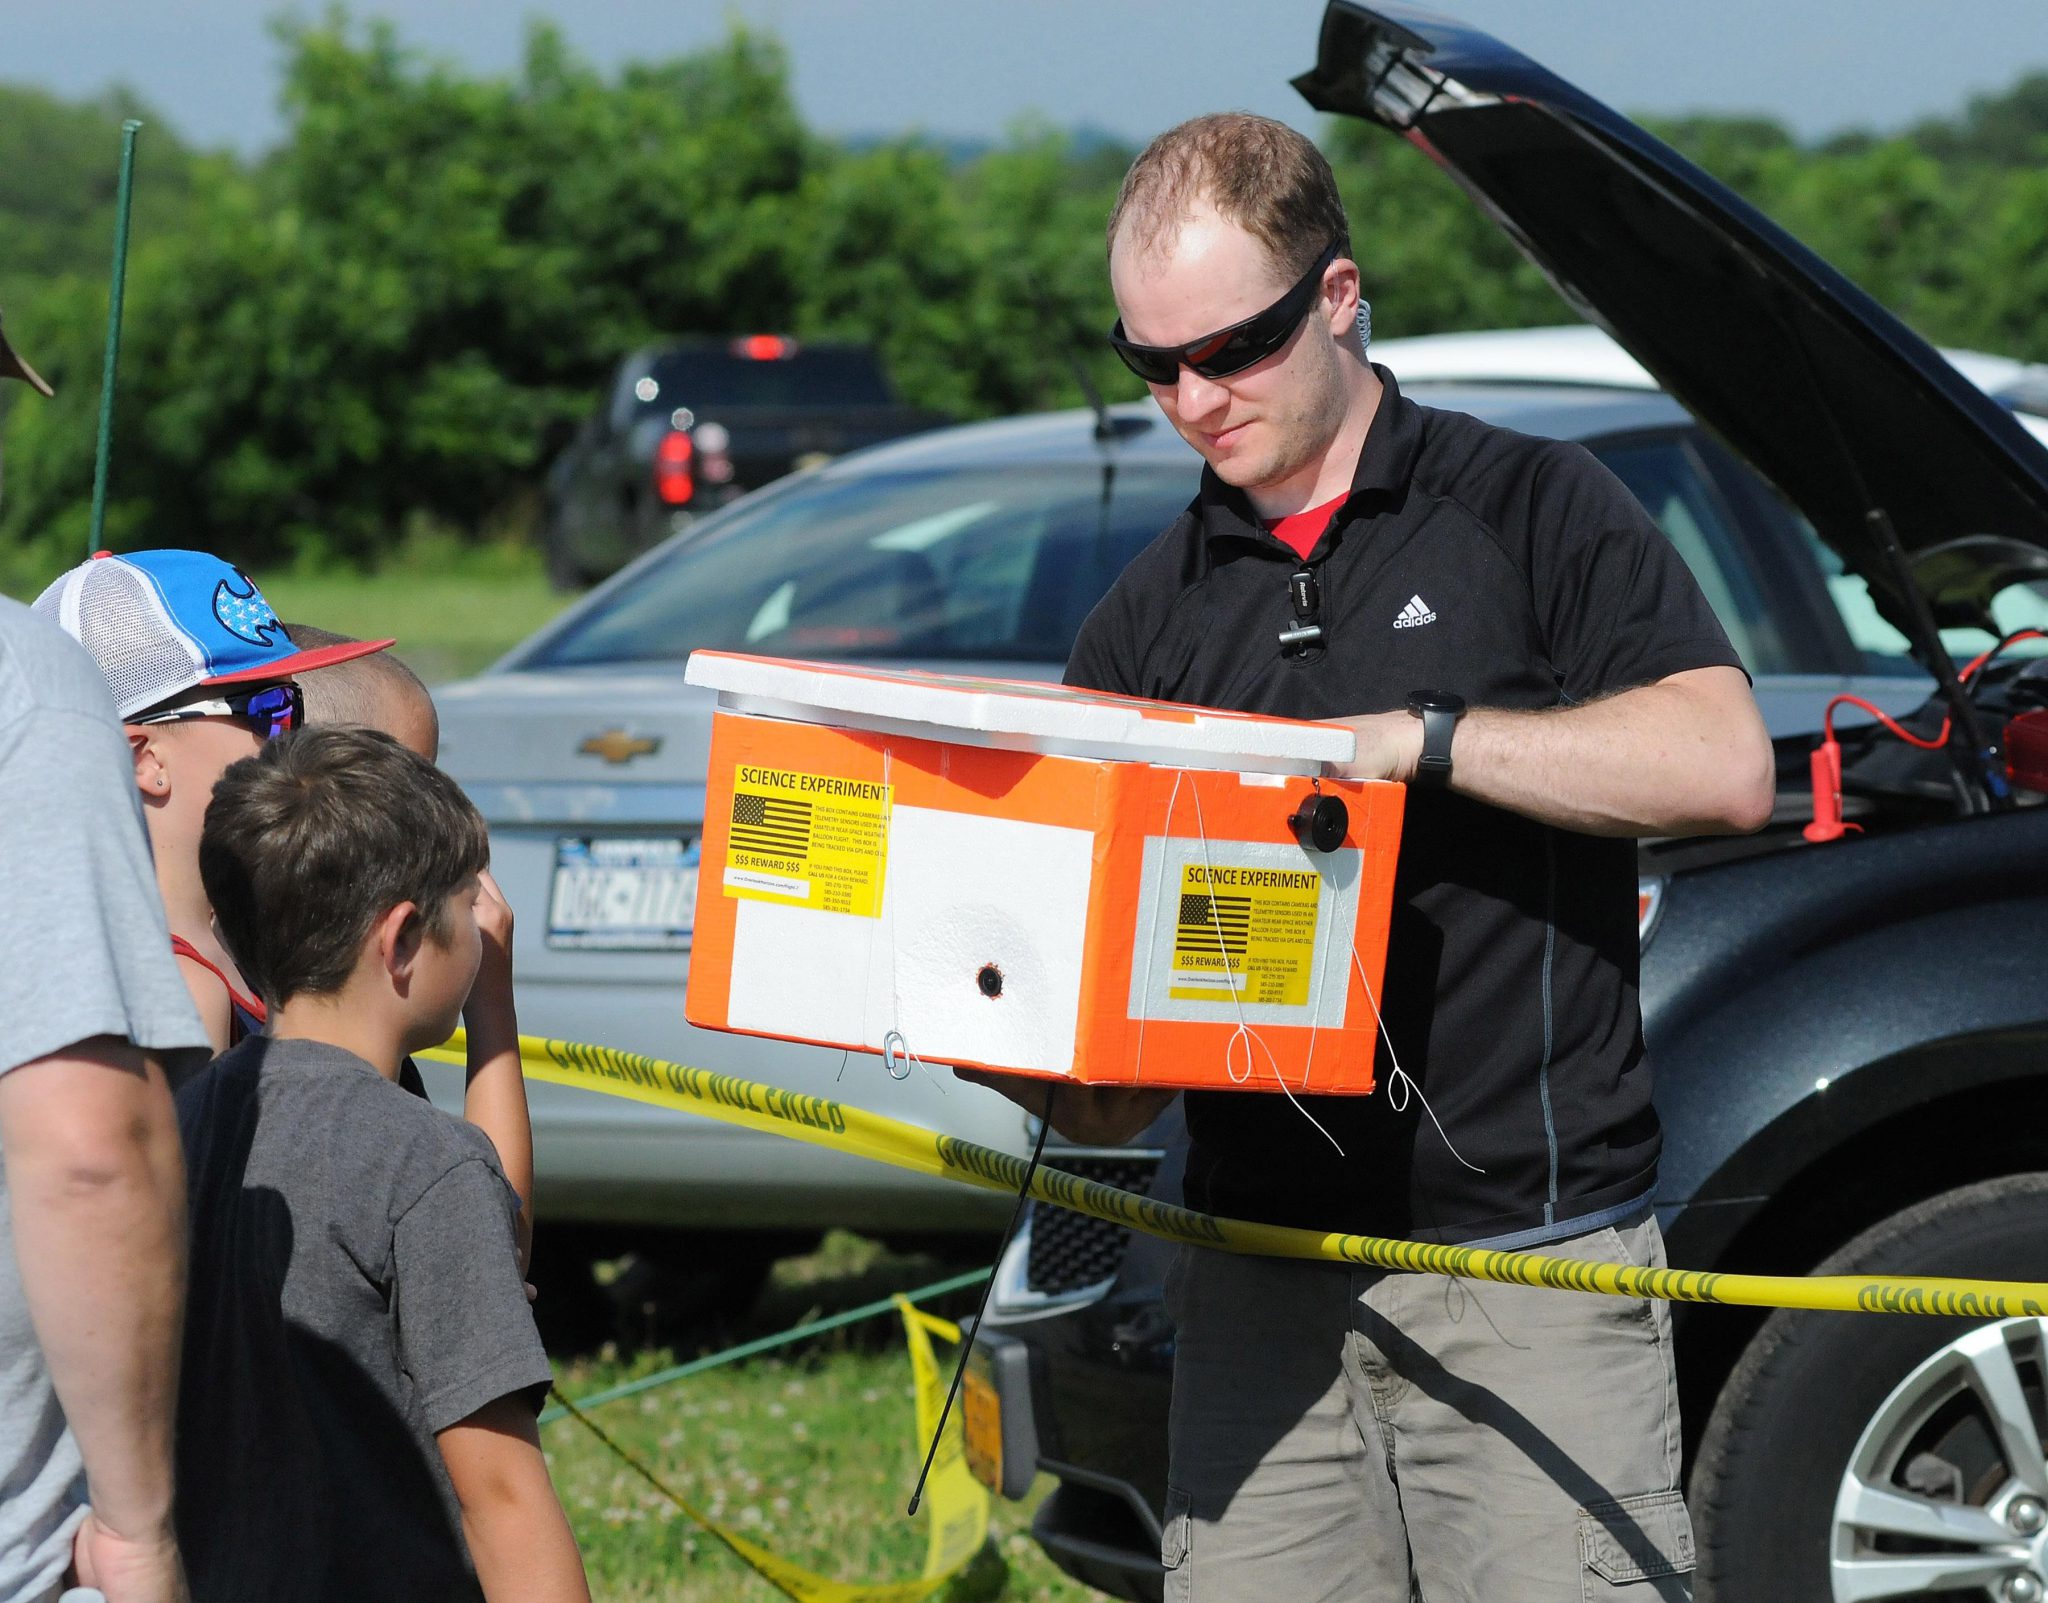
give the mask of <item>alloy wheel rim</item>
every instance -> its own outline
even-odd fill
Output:
[[[2025,1317],[1989,1323],[1954,1338],[1916,1367],[1888,1396],[1860,1435],[1838,1488],[1831,1527],[1830,1574],[1834,1603],[1882,1603],[1894,1599],[1988,1600],[1992,1603],[2048,1603],[2048,1360],[2048,1318]]]

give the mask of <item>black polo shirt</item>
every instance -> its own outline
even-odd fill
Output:
[[[1082,626],[1065,678],[1077,686],[1310,720],[1401,709],[1414,689],[1452,690],[1474,707],[1536,710],[1571,705],[1690,669],[1741,662],[1681,558],[1621,483],[1579,446],[1526,436],[1403,399],[1390,372],[1374,367],[1385,389],[1346,500],[1306,562],[1318,575],[1326,650],[1290,656],[1276,638],[1294,623],[1286,581],[1303,562],[1264,528],[1245,497],[1206,471],[1196,501],[1130,565]],[[1382,1004],[1394,1051],[1422,1094],[1401,1099],[1384,1039],[1373,1096],[1305,1099],[1343,1156],[1280,1094],[1188,1093],[1190,1205],[1271,1222],[1439,1241],[1538,1241],[1578,1233],[1636,1210],[1651,1192],[1661,1142],[1640,1029],[1635,845],[1556,829],[1451,793],[1414,788],[1408,798]]]

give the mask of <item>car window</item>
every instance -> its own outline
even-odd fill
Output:
[[[639,573],[632,584],[601,596],[522,660],[524,666],[681,659],[700,647],[822,659],[899,658],[1065,662],[1081,621],[1127,562],[1182,511],[1198,485],[1193,461],[1187,467],[1122,467],[1106,481],[1101,465],[1085,463],[822,475],[796,483],[704,524]]]
[[[831,408],[890,405],[894,398],[874,354],[861,349],[799,346],[791,354],[768,358],[751,357],[738,350],[691,348],[662,353],[636,385],[636,396],[645,409],[665,413],[681,405],[700,412],[709,407]]]
[[[1752,673],[1786,673],[1795,666],[1765,603],[1763,592],[1742,545],[1731,526],[1725,504],[1698,458],[1679,437],[1589,443],[1589,447],[1635,496],[1684,559],[1741,658]]]
[[[1907,637],[1883,616],[1864,579],[1848,570],[1841,557],[1827,545],[1808,521],[1792,513],[1803,538],[1824,575],[1828,592],[1868,673],[1922,676],[1927,672],[1912,658]],[[1993,596],[1989,607],[1998,633],[1975,627],[1941,629],[1945,650],[1960,664],[1989,648],[2000,636],[2022,629],[2048,629],[2048,589],[2037,583],[2010,584]],[[2048,644],[2027,640],[2009,648],[2011,656],[2048,654]]]

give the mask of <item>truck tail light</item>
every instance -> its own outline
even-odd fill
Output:
[[[797,342],[789,337],[770,334],[755,334],[736,339],[731,346],[733,354],[747,360],[770,361],[789,359],[796,354]]]
[[[658,498],[666,505],[674,507],[686,505],[694,497],[696,489],[694,473],[695,447],[689,434],[680,430],[671,430],[662,437],[656,448],[654,463],[654,487]]]

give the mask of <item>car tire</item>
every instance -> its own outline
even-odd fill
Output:
[[[1983,1319],[1780,1310],[1771,1316],[1745,1351],[1715,1404],[1691,1477],[1691,1499],[1699,1537],[1698,1603],[1813,1603],[1836,1596],[1832,1558],[1857,1525],[1837,1527],[1837,1501],[1849,1472],[1895,1453],[1896,1471],[1871,1469],[1869,1475],[1941,1502],[1979,1502],[2001,1495],[1991,1484],[2000,1467],[1965,1463],[1955,1432],[1973,1425],[1959,1416],[1943,1428],[1935,1377],[1963,1365],[1929,1361],[1992,1327]],[[1818,1266],[1814,1273],[2048,1281],[2048,1173],[1983,1182],[1944,1193],[1877,1224]],[[2013,1321],[2018,1337],[2039,1342],[2042,1361],[2025,1367],[2042,1390],[2048,1380],[2048,1322]],[[1975,1583],[1885,1595],[1939,1597],[1988,1595]],[[1923,1391],[1927,1399],[1926,1447],[1905,1436]],[[1968,1412],[1973,1399],[1951,1380],[1953,1396],[1940,1407]],[[1877,1561],[1922,1547],[1885,1538],[1890,1550],[1867,1556]]]

